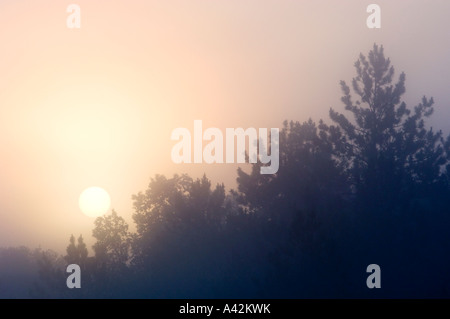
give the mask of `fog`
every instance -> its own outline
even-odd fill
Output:
[[[133,212],[131,195],[144,190],[153,174],[187,173],[198,178],[205,173],[214,183],[225,182],[228,189],[235,187],[237,164],[173,164],[170,155],[175,142],[169,139],[174,128],[185,127],[192,131],[194,120],[202,120],[204,127],[231,128],[280,128],[284,120],[329,120],[329,107],[343,112],[339,80],[350,82],[356,74],[353,65],[360,53],[366,54],[375,43],[382,45],[396,70],[396,79],[403,70],[406,74],[406,103],[412,108],[424,94],[435,99],[435,114],[430,125],[449,134],[450,96],[448,77],[450,66],[449,21],[450,3],[446,1],[376,1],[381,8],[381,29],[369,29],[366,25],[367,7],[372,1],[166,1],[76,1],[81,9],[81,29],[67,29],[67,2],[46,0],[38,1],[0,1],[0,149],[0,246],[40,246],[63,252],[71,233],[83,235],[90,247],[93,219],[83,215],[78,206],[78,196],[88,186],[101,186],[110,193],[113,208],[129,222]]]

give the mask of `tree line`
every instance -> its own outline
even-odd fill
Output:
[[[425,97],[412,109],[401,100],[405,90],[405,74],[401,73],[397,79],[389,58],[385,57],[383,47],[375,44],[367,56],[361,54],[355,64],[356,75],[349,84],[341,80],[342,102],[345,107],[345,114],[329,109],[331,124],[309,120],[305,122],[284,121],[279,140],[280,161],[278,173],[270,175],[260,174],[261,163],[252,164],[250,173],[237,169],[237,189],[226,192],[223,184],[212,185],[207,177],[196,179],[184,174],[167,177],[158,174],[152,178],[146,190],[133,196],[133,220],[137,232],[130,232],[128,223],[115,211],[96,219],[92,234],[96,241],[93,256],[89,256],[82,237],[71,236],[65,256],[43,251],[2,249],[0,256],[16,253],[21,256],[32,256],[36,272],[29,296],[41,298],[216,298],[415,297],[450,297],[449,255],[450,235],[447,229],[450,224],[450,138],[427,126],[426,121],[433,113],[433,98]],[[67,289],[65,267],[72,263],[80,265],[82,273],[82,289]],[[382,273],[382,289],[367,289],[365,268],[372,263],[380,265]],[[2,278],[0,269],[0,292],[2,288]]]

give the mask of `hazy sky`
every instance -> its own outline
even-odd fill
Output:
[[[328,119],[329,107],[341,110],[339,80],[350,82],[355,73],[353,65],[360,52],[367,54],[374,42],[383,45],[397,72],[406,71],[406,100],[411,108],[424,94],[434,97],[436,102],[432,125],[449,133],[450,95],[448,76],[450,72],[450,1],[373,1],[351,0],[342,1],[182,0],[178,1],[20,0],[9,1],[1,0],[0,5],[0,246],[17,245],[40,246],[61,251],[67,246],[70,234],[83,234],[90,247],[94,219],[84,216],[78,206],[78,196],[88,186],[101,186],[109,192],[113,207],[131,224],[132,204],[131,195],[146,189],[150,177],[157,173],[168,175],[186,172],[197,178],[206,173],[214,183],[225,181],[228,187],[234,187],[236,165],[172,164],[170,153],[175,142],[169,138],[173,128],[185,127],[192,131],[194,119],[203,120],[203,126],[224,129],[228,127],[281,127],[283,120]],[[381,6],[381,29],[368,29],[366,8],[371,2]],[[67,8],[73,2],[81,7],[81,29],[70,29],[66,27]]]

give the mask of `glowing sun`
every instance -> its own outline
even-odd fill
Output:
[[[102,188],[98,187],[89,187],[82,192],[79,198],[79,206],[82,212],[86,215],[90,217],[97,217],[101,216],[107,212],[109,208],[111,203],[109,194]]]

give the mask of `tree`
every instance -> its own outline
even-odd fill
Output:
[[[156,232],[158,228],[169,231],[178,232],[193,226],[205,226],[218,227],[222,224],[224,215],[226,202],[225,189],[223,184],[218,184],[215,189],[211,189],[211,183],[204,175],[202,179],[194,180],[186,175],[176,175],[172,178],[168,179],[162,175],[158,175],[152,179],[145,193],[140,192],[139,194],[133,196],[135,213],[133,217],[137,227],[138,236],[142,236],[147,233],[152,232]]]
[[[328,278],[328,274],[318,271],[321,260],[333,260],[336,255],[332,248],[336,240],[336,230],[342,227],[337,218],[344,213],[344,198],[349,194],[347,178],[344,171],[346,164],[338,155],[343,151],[343,137],[339,128],[327,126],[322,120],[317,124],[310,119],[304,122],[285,121],[280,134],[280,166],[278,172],[272,175],[260,175],[258,164],[253,165],[250,174],[238,169],[238,189],[236,196],[248,215],[255,217],[246,228],[246,232],[261,230],[260,240],[252,241],[251,253],[260,250],[264,253],[259,270],[265,269],[259,276],[261,286],[266,296],[289,297],[305,297],[304,291],[310,291],[315,288],[311,283],[311,277]],[[342,262],[334,269],[337,273],[342,266]]]
[[[333,156],[340,144],[340,138],[339,131],[326,125],[321,120],[318,126],[311,120],[303,123],[284,121],[284,126],[280,134],[280,170],[274,175],[260,175],[259,170],[259,164],[254,164],[250,173],[246,173],[242,169],[238,168],[238,197],[243,205],[251,212],[256,212],[269,220],[290,223],[298,211],[326,210],[337,203],[342,194],[346,192],[346,180],[343,174],[342,163]]]
[[[441,172],[443,166],[449,162],[449,148],[444,143],[441,131],[434,132],[432,128],[426,129],[424,120],[433,113],[433,98],[423,97],[412,113],[401,99],[405,91],[405,74],[401,73],[397,82],[393,85],[394,68],[390,63],[390,58],[385,58],[383,47],[374,45],[367,58],[361,54],[355,65],[357,75],[352,81],[352,88],[358,99],[353,100],[349,86],[341,80],[341,87],[344,95],[341,99],[347,111],[352,113],[353,121],[330,108],[330,116],[345,137],[345,148],[341,155],[349,164],[347,168],[354,190],[364,207],[388,211],[399,208],[400,203],[407,205],[411,197],[423,191],[428,191],[442,180]]]
[[[97,240],[93,247],[96,259],[100,267],[113,272],[124,268],[129,260],[130,256],[130,235],[128,231],[128,225],[124,219],[118,215],[116,211],[113,209],[111,214],[96,218],[95,222],[95,227],[93,231],[93,237]]]
[[[311,119],[304,123],[284,121],[284,126],[280,134],[280,167],[277,173],[269,176],[259,174],[258,164],[253,165],[251,172],[247,173],[238,168],[238,188],[237,197],[239,201],[250,214],[254,214],[265,221],[262,225],[265,230],[265,240],[269,243],[266,247],[273,247],[277,249],[288,241],[292,241],[304,251],[316,252],[323,251],[316,248],[325,245],[329,238],[332,228],[336,227],[336,214],[341,214],[345,203],[344,199],[349,192],[347,177],[344,173],[344,169],[347,164],[338,155],[342,152],[343,144],[341,131],[337,128],[328,126],[321,120],[317,126]]]
[[[85,243],[84,242],[82,235],[79,236],[77,240],[77,246],[75,243],[75,236],[71,235],[68,246],[66,249],[67,255],[65,256],[65,260],[70,264],[78,264],[81,268],[85,265],[88,255],[88,251]]]
[[[67,248],[66,249],[67,254],[65,258],[66,259],[68,263],[76,263],[78,260],[78,253],[77,248],[75,244],[75,238],[73,234],[72,234],[69,240],[69,244]]]
[[[34,253],[36,259],[39,276],[38,280],[35,281],[33,286],[30,290],[32,298],[60,298],[69,297],[69,293],[66,284],[65,270],[67,266],[66,258],[51,250],[43,251],[40,249],[36,249]]]
[[[152,178],[146,191],[133,196],[135,212],[133,218],[136,224],[137,233],[133,243],[133,266],[139,271],[142,281],[152,288],[145,292],[146,296],[170,297],[187,295],[194,296],[201,296],[202,291],[210,289],[220,278],[219,274],[225,266],[225,261],[229,255],[225,248],[227,244],[224,230],[230,205],[222,183],[213,188],[209,179],[205,176],[195,180],[187,175],[174,175],[171,179],[161,175]]]

